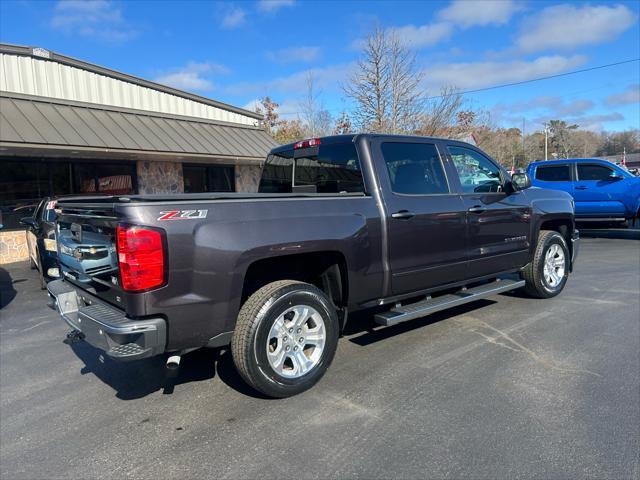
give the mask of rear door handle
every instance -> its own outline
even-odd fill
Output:
[[[399,219],[407,220],[415,216],[415,213],[411,212],[407,210],[401,210],[397,212],[392,214],[392,218]]]
[[[588,189],[588,187],[583,185],[580,185],[573,187],[577,190],[584,190]]]
[[[481,206],[477,205],[468,209],[468,212],[473,213],[478,213],[478,214],[482,213],[486,211],[486,208],[485,208]]]

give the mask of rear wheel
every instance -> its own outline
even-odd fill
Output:
[[[538,241],[532,262],[526,266],[522,273],[525,283],[525,289],[528,294],[537,298],[550,298],[559,294],[564,287],[568,278],[570,255],[565,239],[556,231],[543,231],[539,233]]]
[[[266,285],[249,297],[240,311],[231,345],[234,362],[243,379],[257,390],[271,397],[288,397],[302,392],[312,387],[324,375],[335,354],[339,333],[339,324],[335,307],[323,292],[312,285],[298,281],[284,280]]]

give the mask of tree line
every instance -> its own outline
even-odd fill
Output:
[[[313,73],[307,75],[305,93],[299,104],[299,112],[296,119],[281,119],[278,112],[279,106],[269,95],[261,100],[257,110],[263,116],[262,127],[280,143],[284,144],[310,137],[349,133],[370,132],[435,136],[475,141],[477,145],[506,166],[524,167],[531,161],[545,159],[545,131],[540,131],[523,135],[521,128],[501,128],[493,124],[489,112],[470,109],[455,86],[444,86],[437,96],[428,97],[422,86],[424,72],[417,67],[416,54],[394,33],[377,27],[363,42],[360,57],[354,71],[342,87],[343,93],[354,107],[349,111],[344,110],[334,118],[322,103]],[[640,129],[621,132],[593,132],[568,123],[561,119],[553,119],[546,124],[546,150],[549,159],[556,158],[606,156],[640,152]]]

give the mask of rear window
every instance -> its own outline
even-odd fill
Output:
[[[577,166],[578,172],[578,180],[607,180],[612,175],[613,170],[607,167],[601,165],[589,164],[580,164]]]
[[[536,178],[537,180],[554,182],[569,181],[571,180],[570,171],[569,165],[551,165],[547,166],[538,166],[536,169]]]
[[[268,156],[263,169],[259,188],[259,192],[264,193],[292,193],[292,185],[293,151],[274,154]]]
[[[267,159],[263,171],[259,191],[263,193],[290,193],[294,191],[300,191],[312,193],[348,193],[365,191],[360,165],[354,143],[339,143],[288,151],[270,155]]]

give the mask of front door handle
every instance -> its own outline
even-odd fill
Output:
[[[486,211],[486,208],[479,205],[476,205],[468,209],[468,212],[473,213],[478,213],[478,214],[482,213]]]
[[[580,185],[573,187],[577,190],[584,190],[588,189],[588,187],[583,185]]]
[[[392,214],[392,218],[406,220],[411,218],[415,216],[415,213],[411,212],[407,210],[401,210],[397,212]]]

